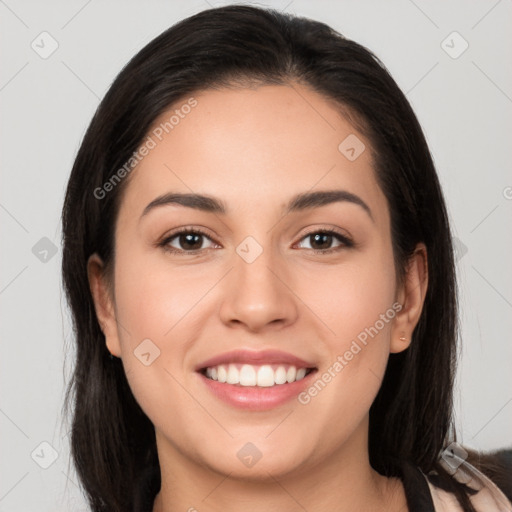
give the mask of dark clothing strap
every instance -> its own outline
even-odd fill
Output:
[[[408,507],[410,512],[435,512],[432,496],[426,478],[419,468],[410,463],[404,462],[402,465],[402,479]]]

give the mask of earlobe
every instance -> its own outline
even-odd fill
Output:
[[[98,322],[105,337],[107,348],[111,354],[120,357],[120,345],[118,337],[117,324],[113,300],[104,273],[104,263],[96,252],[88,258],[87,268],[89,284],[95,308],[96,315]]]
[[[408,348],[412,340],[412,334],[420,318],[422,312],[428,284],[428,275],[427,252],[426,247],[424,243],[419,243],[410,259],[403,285],[399,291],[398,300],[403,307],[395,317],[393,327],[391,331],[390,352],[395,353],[400,352]]]

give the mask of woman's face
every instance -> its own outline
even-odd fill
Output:
[[[373,172],[369,142],[318,94],[300,85],[200,92],[176,105],[155,122],[146,140],[147,153],[129,177],[116,224],[114,282],[111,309],[100,297],[105,284],[97,276],[94,257],[90,263],[90,276],[98,312],[110,351],[121,358],[133,395],[155,426],[160,459],[172,463],[183,461],[216,471],[253,478],[290,474],[345,457],[359,456],[366,448],[368,410],[380,386],[390,351],[406,349],[409,339],[421,311],[422,291],[410,292],[396,286],[388,205]],[[185,202],[170,194],[205,195],[210,199]],[[214,381],[199,371],[205,368],[218,379],[242,384]],[[302,368],[315,369],[301,380]],[[186,227],[197,234],[178,235]],[[303,196],[319,193],[308,201]]]

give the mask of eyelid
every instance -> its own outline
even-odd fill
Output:
[[[341,242],[341,246],[329,248],[330,249],[307,249],[316,253],[322,253],[326,254],[344,249],[356,247],[356,244],[353,240],[351,236],[342,232],[339,228],[335,228],[331,226],[327,227],[321,227],[315,226],[302,234],[298,241],[298,243],[305,239],[309,236],[313,234],[319,233],[326,234],[330,235],[336,238]]]
[[[300,241],[304,238],[309,235],[320,232],[325,233],[335,234],[348,241],[352,242],[352,238],[346,231],[331,225],[323,226],[319,227],[318,225],[307,229],[301,236]]]

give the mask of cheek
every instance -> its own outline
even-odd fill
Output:
[[[315,287],[302,287],[304,300],[321,320],[321,324],[327,327],[325,339],[328,353],[325,364],[319,373],[316,385],[306,390],[302,403],[314,403],[315,414],[322,414],[326,411],[341,422],[346,422],[346,410],[352,411],[355,423],[367,412],[380,386],[389,355],[390,332],[396,315],[395,292],[395,274],[391,249],[384,244],[381,250],[368,251],[353,264],[325,267],[324,271],[315,278]]]
[[[194,403],[182,390],[179,383],[182,379],[180,367],[189,347],[188,337],[194,336],[191,332],[191,322],[193,318],[194,307],[211,286],[205,279],[199,276],[191,277],[190,273],[169,270],[169,266],[159,258],[152,258],[132,252],[129,258],[119,258],[116,262],[115,290],[117,315],[119,326],[118,331],[122,352],[122,362],[128,382],[134,396],[142,409],[153,422],[164,425],[180,423],[172,414],[172,405],[178,407],[183,412],[194,407]]]
[[[341,350],[362,331],[372,326],[392,307],[396,291],[394,265],[391,250],[385,243],[380,247],[376,246],[359,254],[339,264],[318,266],[311,266],[301,271],[301,275],[297,282],[298,295],[323,323],[326,328],[326,334],[331,341],[331,347]],[[383,327],[379,321],[379,331],[388,332],[391,323],[387,321]]]
[[[121,347],[124,368],[131,387],[141,404],[158,402],[159,395],[164,402],[169,399],[169,390],[179,391],[179,386],[172,377],[181,373],[191,347],[199,336],[202,325],[211,315],[204,311],[207,302],[204,298],[218,279],[212,271],[187,271],[187,266],[171,267],[164,256],[155,254],[149,255],[132,251],[129,258],[119,258],[116,262],[115,290],[117,315],[119,326],[118,331]],[[164,388],[166,394],[160,396]],[[145,362],[151,362],[146,367]]]
[[[116,299],[118,318],[130,333],[130,344],[136,344],[146,338],[154,339],[156,343],[161,343],[165,339],[172,338],[173,329],[184,319],[194,306],[208,290],[208,283],[204,276],[176,268],[172,270],[165,263],[165,259],[160,257],[152,258],[134,255],[128,259],[120,259],[116,264]],[[126,335],[123,340],[127,341]]]

